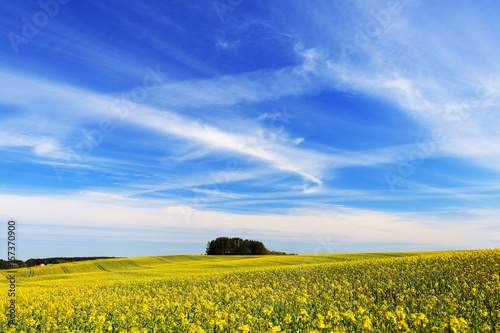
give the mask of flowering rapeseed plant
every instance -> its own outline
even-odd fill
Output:
[[[300,264],[296,256],[275,258],[286,264],[293,261],[295,265],[274,267],[264,258],[261,267],[245,267],[245,259],[237,263],[243,269],[229,272],[213,260],[204,268],[209,274],[192,273],[188,271],[174,275],[160,269],[138,268],[119,275],[108,272],[54,275],[39,278],[25,277],[19,280],[17,300],[17,317],[15,325],[9,325],[6,311],[0,313],[0,332],[117,332],[125,333],[140,332],[418,332],[500,332],[500,250],[448,252],[379,259],[374,258],[342,261]],[[5,309],[9,300],[4,292],[0,300],[0,306]],[[190,265],[184,260],[181,265]]]

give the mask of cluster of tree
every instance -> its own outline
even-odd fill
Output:
[[[20,267],[26,267],[26,264],[21,260],[16,260],[12,261],[12,265],[11,266],[11,262],[0,259],[0,269],[8,269]]]
[[[258,241],[251,240],[238,238],[219,237],[214,240],[207,242],[206,254],[209,255],[263,255],[270,254],[270,251],[266,248],[262,242]]]
[[[206,254],[209,255],[288,255],[284,252],[274,251],[270,251],[266,248],[262,242],[253,240],[243,239],[235,237],[231,238],[225,237],[219,237],[214,240],[207,242]]]
[[[270,254],[273,255],[298,255],[294,253],[289,253],[277,251],[270,251]]]
[[[51,258],[33,258],[26,261],[18,260],[12,261],[12,266],[10,261],[0,260],[0,269],[8,269],[15,268],[32,267],[38,265],[44,264],[45,265],[62,263],[69,262],[89,260],[104,259],[109,259],[117,257],[55,257]]]

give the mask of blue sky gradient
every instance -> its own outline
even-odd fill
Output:
[[[262,240],[269,249],[300,253],[436,250],[494,248],[500,244],[500,119],[498,115],[500,84],[498,4],[493,1],[297,1],[143,1],[139,2],[45,0],[4,3],[0,15],[0,220],[17,219],[19,227],[19,258],[81,255],[134,256],[204,252],[207,241],[221,235]]]

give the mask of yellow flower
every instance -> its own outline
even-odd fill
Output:
[[[247,325],[243,325],[238,328],[238,329],[242,331],[244,333],[246,333],[250,331],[250,327]]]
[[[386,319],[392,324],[396,325],[397,321],[397,320],[396,316],[392,313],[393,312],[387,311],[385,317],[386,315]]]
[[[397,325],[398,330],[406,331],[409,328],[407,323],[406,322],[401,320],[401,321],[398,322]]]
[[[370,317],[366,315],[365,314],[363,318],[362,329],[366,331],[371,331],[372,329],[372,323]]]

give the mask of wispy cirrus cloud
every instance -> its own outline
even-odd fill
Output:
[[[494,19],[480,8],[463,4],[454,10],[441,11],[442,4],[431,5],[440,13],[440,19],[436,21],[436,13],[426,11],[427,15],[420,16],[423,4],[407,2],[399,15],[388,15],[385,33],[369,39],[361,22],[354,19],[342,21],[344,25],[351,26],[353,40],[349,40],[329,30],[325,31],[318,40],[328,40],[336,49],[325,48],[323,41],[314,46],[330,54],[325,66],[315,72],[338,89],[349,91],[359,91],[394,103],[417,122],[430,138],[434,130],[446,133],[446,140],[438,144],[435,157],[446,155],[468,159],[474,158],[473,162],[497,171],[499,154],[498,147],[498,119],[492,116],[500,102],[500,69],[496,60],[498,47],[491,29],[484,28]],[[364,4],[356,9],[359,15],[366,18],[366,24],[373,21],[376,26],[377,13],[385,8],[379,3],[375,2],[368,5]],[[343,45],[347,42],[354,47],[356,35],[359,39],[366,38],[366,45],[349,54],[348,60],[338,56],[339,45]],[[314,12],[319,23],[323,21],[328,13]],[[444,32],[436,35],[436,29]]]
[[[403,149],[403,147],[395,147],[372,152],[346,152],[330,153],[305,149],[296,146],[302,139],[281,142],[277,139],[282,137],[265,128],[259,128],[256,123],[251,131],[272,133],[263,140],[255,139],[254,133],[241,134],[228,131],[206,122],[171,111],[161,110],[147,105],[143,105],[65,85],[60,85],[38,79],[24,78],[20,75],[8,74],[11,85],[4,88],[5,93],[3,100],[28,110],[36,105],[43,105],[49,114],[74,123],[85,121],[96,121],[108,118],[116,122],[126,122],[135,126],[152,129],[166,135],[177,137],[194,142],[211,150],[221,150],[260,160],[267,163],[276,169],[297,174],[314,183],[321,184],[321,178],[327,168],[360,165],[371,165],[391,162],[395,157],[390,151]],[[249,78],[238,75],[233,78],[235,87],[240,86],[245,93],[233,95],[233,104],[246,101],[246,96],[254,95],[254,88],[245,88]],[[269,95],[255,94],[261,99],[271,98],[287,93],[297,94],[299,92],[277,89]],[[214,81],[197,82],[197,91],[202,91],[207,87],[220,85],[219,78]],[[22,93],[19,89],[26,85],[32,92],[29,99],[19,98]],[[52,140],[67,141],[67,133],[54,133]],[[222,93],[215,93],[211,95],[219,95],[220,99],[205,101],[206,104],[222,102]],[[265,78],[261,83],[256,84],[262,91],[267,81]],[[248,119],[242,119],[242,125],[236,128],[244,128],[248,123]],[[37,146],[38,151],[50,148],[44,140],[46,146]],[[56,158],[65,159],[61,154],[62,147],[58,147],[59,154]],[[161,86],[160,91],[167,91],[170,86]],[[279,70],[276,75],[284,75]],[[11,94],[16,88],[17,94]],[[192,100],[186,96],[183,100]],[[293,71],[288,74],[294,76]]]
[[[44,157],[56,159],[61,159],[65,156],[63,152],[57,141],[52,138],[48,137],[33,137],[26,135],[14,133],[12,132],[0,131],[0,147],[28,147],[32,149],[33,153],[39,156]]]

